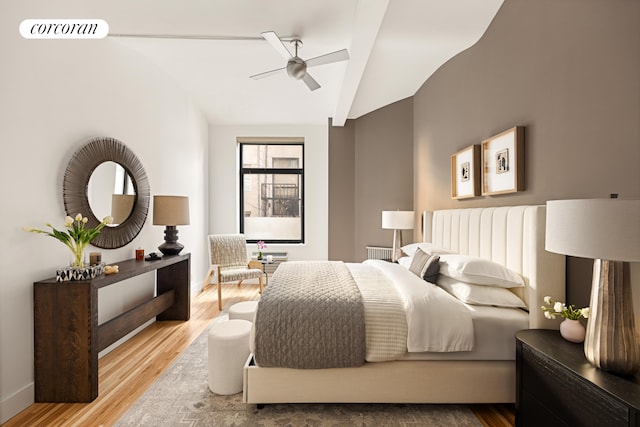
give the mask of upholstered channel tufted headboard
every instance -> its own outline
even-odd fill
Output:
[[[425,212],[423,218],[423,241],[430,241],[435,245],[459,253],[491,260],[521,274],[526,284],[525,288],[515,291],[526,302],[530,309],[530,328],[558,328],[559,322],[546,319],[540,309],[545,295],[550,295],[556,300],[565,301],[565,257],[545,251],[545,236],[546,206],[511,206],[500,207],[439,210],[431,212]]]

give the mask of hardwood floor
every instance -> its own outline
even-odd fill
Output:
[[[515,425],[515,404],[503,404],[491,405],[479,404],[477,405],[470,405],[472,410],[476,416],[485,427],[509,427]]]
[[[218,315],[217,302],[217,294],[215,286],[209,286],[206,290],[192,298],[191,319],[187,322],[172,321],[166,322],[157,322],[148,327],[119,347],[99,360],[99,397],[89,404],[36,403],[30,406],[3,425],[8,427],[19,426],[109,426],[113,425],[190,343],[204,331],[212,319]],[[485,427],[506,427],[514,425],[515,410],[513,405],[471,405],[472,410]],[[238,301],[253,299],[258,296],[258,285],[244,284],[239,288],[234,285],[228,285],[223,288],[224,305],[228,306]]]

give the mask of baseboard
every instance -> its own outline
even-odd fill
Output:
[[[202,291],[204,276],[200,282],[192,280],[190,286],[190,293],[192,297]]]
[[[35,392],[34,387],[34,383],[32,382],[0,402],[0,424],[3,424],[34,403],[34,398]]]

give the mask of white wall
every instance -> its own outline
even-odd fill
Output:
[[[208,125],[201,114],[175,83],[144,58],[113,40],[51,41],[23,40],[18,33],[18,24],[33,13],[19,1],[0,13],[0,141],[2,165],[0,169],[2,209],[0,225],[2,283],[0,287],[0,422],[4,422],[33,402],[33,282],[53,276],[56,268],[69,263],[68,249],[52,238],[23,232],[21,226],[43,227],[46,221],[62,227],[65,215],[61,190],[63,173],[72,153],[92,136],[109,136],[119,139],[135,152],[148,173],[152,194],[188,195],[190,199],[191,225],[179,228],[180,240],[192,255],[192,281],[199,282],[207,267],[205,239],[209,227],[205,219],[208,213],[207,187]],[[100,293],[100,318],[109,317],[129,307],[153,291],[153,275],[145,275],[134,283],[115,286]],[[135,248],[142,247],[150,253],[163,241],[163,228],[151,225],[151,208],[146,224],[133,242],[118,250],[102,250],[104,261],[112,262],[133,257]]]
[[[326,260],[328,255],[328,132],[327,125],[257,126],[246,126],[210,126],[209,131],[210,181],[209,230],[210,234],[225,233],[234,233],[239,231],[239,203],[238,199],[239,177],[236,137],[305,137],[305,243],[292,245],[269,245],[268,251],[288,251],[289,260]],[[254,246],[249,244],[247,250],[249,254],[258,249]]]

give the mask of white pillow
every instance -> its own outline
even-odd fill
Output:
[[[449,277],[440,275],[436,284],[444,289],[449,293],[461,301],[467,304],[493,306],[511,308],[526,308],[526,304],[516,295],[506,288],[483,285],[476,285],[456,280]]]
[[[498,286],[507,288],[524,286],[524,282],[521,276],[515,272],[497,263],[487,260],[466,255],[448,254],[443,254],[440,258],[440,274],[457,279],[464,282],[480,285]]]
[[[400,265],[408,269],[409,269],[413,259],[414,258],[409,256],[405,256],[403,257],[402,257],[397,260]]]
[[[452,252],[443,248],[435,246],[431,243],[425,242],[421,242],[417,243],[414,243],[406,245],[400,248],[407,256],[411,257],[414,255],[418,248],[422,249],[425,253],[433,255],[438,254],[451,254]]]

